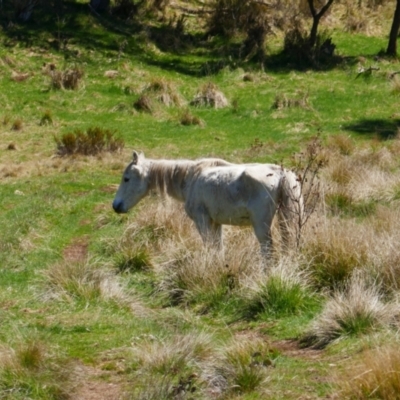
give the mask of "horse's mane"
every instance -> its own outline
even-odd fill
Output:
[[[181,192],[193,177],[197,175],[206,168],[209,168],[219,166],[230,166],[232,164],[222,159],[212,158],[202,158],[204,159],[192,160],[148,160],[150,166],[149,171],[149,175],[151,182],[151,187],[158,190],[162,193],[166,193],[170,195],[175,196]]]

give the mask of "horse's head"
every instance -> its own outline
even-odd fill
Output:
[[[121,182],[112,205],[116,213],[125,213],[134,206],[147,194],[148,190],[147,170],[145,160],[143,153],[138,154],[135,150],[133,153],[133,161],[128,165],[123,174]]]

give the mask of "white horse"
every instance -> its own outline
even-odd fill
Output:
[[[113,203],[114,210],[118,213],[126,213],[154,188],[184,203],[187,214],[194,222],[204,242],[222,247],[222,225],[234,225],[241,226],[252,225],[264,255],[268,255],[272,244],[271,227],[274,216],[278,210],[279,223],[283,244],[287,249],[289,243],[290,231],[289,226],[295,218],[301,218],[303,210],[303,201],[301,193],[301,183],[294,173],[275,164],[232,164],[221,159],[177,160],[160,160],[146,159],[144,155],[133,151],[133,161],[126,167]]]

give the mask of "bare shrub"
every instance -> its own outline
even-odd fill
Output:
[[[400,353],[397,345],[388,345],[364,352],[347,366],[343,372],[336,377],[336,383],[339,388],[338,395],[342,398],[357,400],[362,400],[368,398],[372,398],[388,400],[393,400],[397,399],[400,392]]]
[[[217,109],[227,107],[228,105],[228,101],[225,96],[218,88],[215,84],[209,82],[201,87],[199,91],[191,102],[190,104],[194,106],[207,106],[212,107]]]
[[[389,303],[384,303],[380,292],[380,288],[376,282],[372,281],[359,272],[354,272],[344,288],[345,289],[336,290],[326,303],[322,312],[314,321],[308,331],[302,339],[302,344],[312,346],[316,348],[323,348],[331,342],[344,336],[355,336],[367,333],[380,328],[387,328],[393,323],[397,313],[393,313],[394,307]]]
[[[302,152],[295,155],[293,160],[295,173],[298,175],[297,180],[300,187],[300,196],[297,198],[292,195],[292,201],[294,205],[289,211],[292,215],[292,219],[294,224],[296,244],[297,249],[301,248],[302,237],[304,229],[310,218],[317,209],[321,198],[321,186],[319,178],[320,171],[327,161],[325,152],[323,151],[322,144],[318,136],[312,139],[307,145]],[[296,188],[291,188],[292,191]]]
[[[106,151],[109,152],[116,152],[121,150],[124,146],[124,141],[120,138],[116,137],[115,133],[109,130],[98,127],[90,127],[84,132],[79,130],[61,135],[61,138],[55,137],[55,139],[57,146],[57,153],[62,156],[67,155],[81,154],[88,155],[95,155]]]

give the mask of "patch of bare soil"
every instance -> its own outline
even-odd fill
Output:
[[[278,350],[287,356],[292,357],[299,357],[312,360],[321,358],[323,354],[323,350],[317,350],[309,348],[303,348],[299,347],[298,341],[291,339],[287,339],[285,340],[281,340],[272,342],[274,348]]]
[[[65,261],[74,262],[80,262],[84,261],[87,257],[88,253],[88,239],[85,237],[81,238],[79,238],[75,239],[72,243],[65,248],[63,252],[63,256]]]
[[[93,367],[80,365],[78,372],[81,378],[81,382],[76,389],[71,395],[71,400],[121,400],[125,398],[122,388],[122,384],[116,375],[110,372],[97,369]]]

